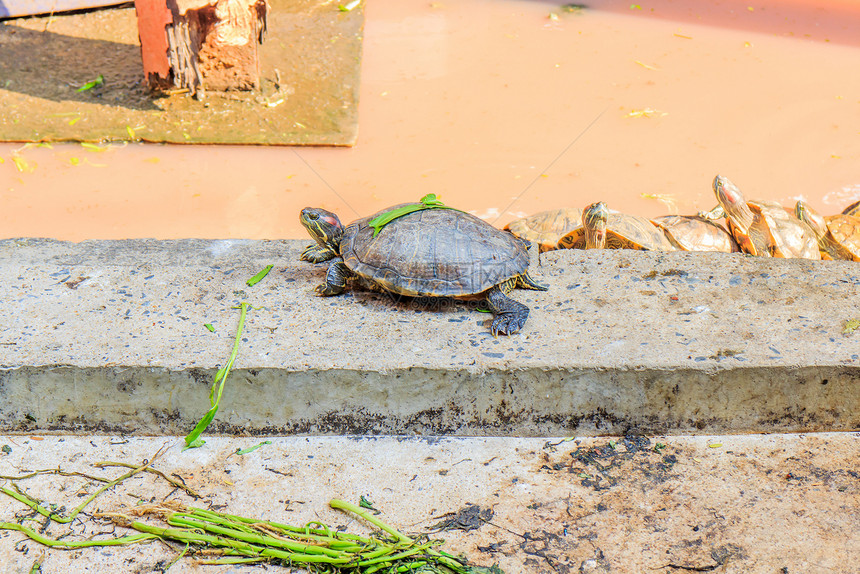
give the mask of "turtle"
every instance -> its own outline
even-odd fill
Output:
[[[592,249],[625,249],[667,251],[675,251],[674,247],[660,230],[646,218],[628,214],[610,213],[604,202],[597,202],[586,207],[582,215],[582,227],[566,234],[558,241],[559,248]]]
[[[724,176],[718,174],[713,181],[713,190],[720,204],[709,212],[701,212],[698,216],[713,220],[726,217],[729,229],[743,252],[756,256],[790,258],[821,259],[815,234],[809,226],[796,218],[778,203],[757,200],[747,201],[737,186]]]
[[[299,220],[316,242],[301,253],[301,260],[312,262],[331,261],[323,284],[316,287],[315,292],[321,296],[334,296],[344,292],[350,279],[357,279],[359,284],[372,289],[410,297],[445,297],[483,300],[494,316],[491,326],[492,335],[515,333],[523,327],[529,315],[529,307],[506,296],[514,287],[545,291],[548,286],[537,283],[528,273],[529,254],[520,240],[474,216],[455,209],[421,209],[393,219],[377,232],[368,222],[393,210],[416,204],[401,204],[343,226],[336,214],[320,208],[304,208]]]
[[[581,218],[583,210],[576,208],[561,208],[536,213],[510,222],[504,229],[521,239],[538,245],[540,253],[557,249],[559,239],[569,232],[582,226]]]
[[[860,217],[842,214],[824,217],[801,200],[798,200],[795,207],[795,214],[797,218],[809,225],[816,235],[822,259],[860,261]]]
[[[860,200],[858,200],[846,207],[842,212],[843,215],[860,216]]]
[[[667,215],[651,219],[651,222],[663,231],[667,238],[678,251],[685,251],[739,252],[739,248],[732,236],[722,225],[699,216],[681,215]]]

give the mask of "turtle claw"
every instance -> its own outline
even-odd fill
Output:
[[[314,290],[314,291],[317,296],[325,297],[338,295],[343,292],[343,288],[337,289],[337,287],[327,283],[318,285]]]
[[[519,331],[525,324],[527,317],[517,313],[503,313],[505,312],[496,315],[492,322],[491,329],[493,336],[496,337],[500,334],[505,335],[510,335]]]
[[[309,246],[301,253],[300,260],[307,261],[313,263],[318,263],[332,259],[337,254],[328,247],[324,247],[317,244],[313,244]]]

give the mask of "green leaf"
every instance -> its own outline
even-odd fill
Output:
[[[436,195],[431,193],[421,198],[419,203],[411,204],[407,204],[390,210],[370,220],[367,224],[374,229],[373,238],[389,223],[393,220],[413,212],[435,208],[453,209],[456,211],[462,211],[445,205],[438,199]]]
[[[78,93],[89,90],[104,83],[104,79],[102,74],[99,74],[95,79],[86,83],[76,90]]]
[[[378,509],[374,508],[373,503],[367,499],[363,494],[360,497],[359,507],[367,509],[372,511],[377,515],[382,513]]]
[[[842,334],[850,334],[856,330],[860,327],[860,318],[856,318],[854,319],[846,320],[843,327]]]
[[[243,455],[252,452],[265,445],[272,444],[271,441],[265,440],[267,441],[263,441],[256,445],[245,449],[237,449],[236,452],[237,455]]]
[[[263,279],[270,271],[274,267],[271,264],[266,266],[266,267],[251,278],[246,281],[246,285],[250,287],[255,285]]]
[[[215,333],[215,329],[211,323],[207,323],[203,325],[205,326],[204,327],[211,332]]]
[[[360,3],[360,0],[354,0],[344,5],[342,4],[338,6],[338,9],[342,12],[347,12],[352,10],[357,7]]]

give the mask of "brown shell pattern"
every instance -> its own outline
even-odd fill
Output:
[[[848,215],[835,215],[826,217],[829,232],[837,243],[850,253],[854,261],[860,261],[860,217],[855,217]]]
[[[651,221],[663,230],[669,240],[678,250],[693,251],[738,252],[739,248],[731,234],[720,225],[697,216],[668,215],[655,218]]]
[[[756,250],[763,250],[759,255],[787,258],[821,259],[816,235],[808,225],[795,218],[791,213],[778,204],[760,201],[751,201],[747,203],[757,216],[750,230],[750,238],[756,246]],[[733,231],[738,243],[742,243],[735,227]]]
[[[529,258],[526,248],[512,235],[494,227],[475,216],[451,209],[427,209],[408,214],[391,221],[373,238],[373,229],[366,223],[383,212],[354,222],[346,227],[341,244],[341,253],[345,263],[353,272],[389,291],[410,296],[461,296],[478,294],[527,271]]]
[[[516,236],[538,244],[540,251],[543,252],[556,249],[561,237],[573,230],[581,227],[582,210],[577,208],[562,208],[540,212],[511,222],[504,228]]]
[[[628,214],[610,213],[607,221],[605,249],[625,249],[671,251],[676,250],[659,228],[643,217]],[[559,248],[574,249],[585,249],[585,237],[584,228],[579,228],[562,237],[559,243]]]

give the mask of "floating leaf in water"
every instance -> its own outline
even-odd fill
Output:
[[[850,334],[856,330],[860,327],[860,318],[853,318],[855,319],[846,320],[843,326],[842,334]]]
[[[71,119],[67,122],[69,126],[73,126],[79,121],[81,117],[79,116],[78,116]]]
[[[69,163],[74,166],[76,166],[80,164],[80,159],[76,157],[70,157],[69,159]]]
[[[657,67],[646,64],[639,60],[634,60],[634,64],[635,63],[647,69],[652,70],[660,70]]]
[[[76,92],[81,92],[89,90],[104,83],[104,79],[102,74],[99,74],[95,79],[90,81],[86,83],[76,90]]]
[[[19,172],[32,172],[34,169],[25,159],[18,155],[13,155],[12,160]]]
[[[565,12],[571,13],[580,14],[586,9],[586,4],[569,3],[561,6],[561,10]]]
[[[668,113],[657,110],[650,108],[646,108],[641,110],[633,110],[624,117],[660,117],[668,115]]]
[[[110,146],[101,146],[88,142],[81,142],[80,145],[84,148],[90,151],[98,152],[102,152],[110,149]]]
[[[641,197],[645,199],[653,199],[658,201],[664,204],[670,211],[675,212],[677,211],[677,205],[675,200],[675,196],[670,194],[658,194],[642,193]]]

